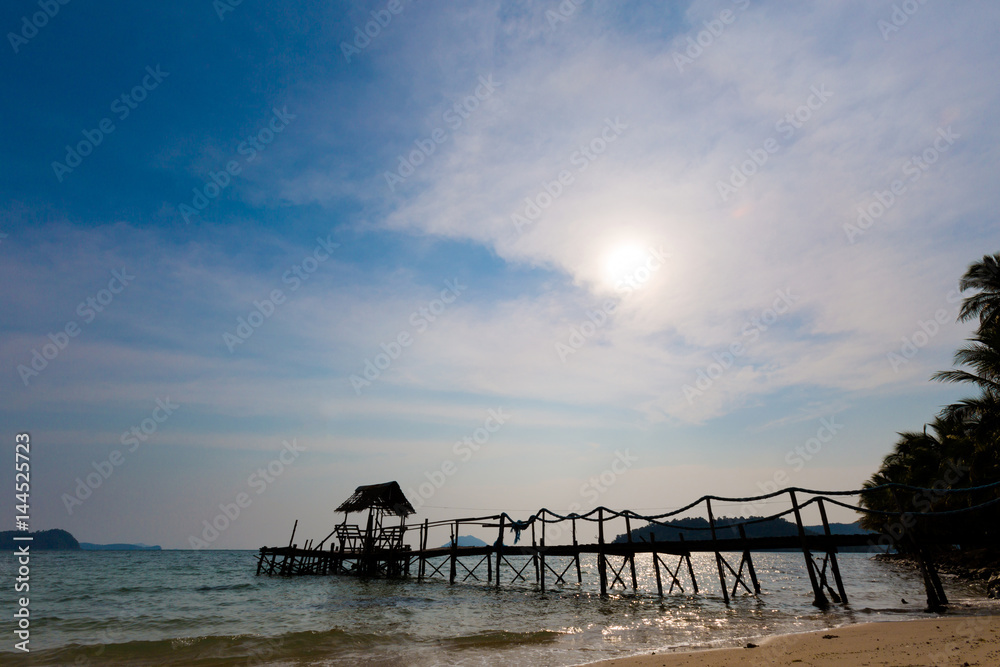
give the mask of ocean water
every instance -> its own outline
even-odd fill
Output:
[[[584,582],[551,587],[542,595],[532,580],[511,584],[507,569],[500,589],[471,581],[450,586],[446,581],[364,581],[351,577],[255,577],[256,553],[251,551],[165,551],[157,552],[37,552],[32,555],[30,590],[30,655],[13,650],[16,564],[12,553],[0,553],[0,579],[6,580],[0,600],[5,620],[0,663],[42,665],[494,665],[576,665],[614,657],[687,648],[739,645],[763,636],[830,628],[857,622],[925,618],[923,584],[916,573],[900,566],[874,561],[866,554],[840,554],[840,562],[850,605],[815,609],[801,553],[756,554],[753,559],[763,591],[760,597],[738,596],[728,606],[722,601],[713,555],[697,555],[692,558],[701,593],[692,594],[686,574],[680,578],[688,591],[657,598],[651,558],[637,557],[639,593],[617,587],[605,600],[598,595],[595,557],[583,558]],[[952,603],[948,614],[999,613],[1000,606],[971,587],[946,577],[944,583]],[[739,554],[727,554],[736,568]],[[664,558],[674,567],[677,557]]]

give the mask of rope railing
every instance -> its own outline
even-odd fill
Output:
[[[543,507],[524,520],[517,520],[506,512],[485,519],[493,520],[503,518],[510,522],[510,529],[519,533],[537,521],[554,524],[577,519],[592,522],[605,521],[621,517],[643,520],[649,523],[681,530],[704,532],[705,528],[676,525],[662,520],[685,512],[707,501],[714,501],[722,503],[748,503],[774,498],[793,491],[814,496],[798,505],[799,511],[820,500],[824,500],[834,505],[860,513],[880,516],[899,517],[904,515],[918,517],[955,515],[979,510],[1000,503],[1000,497],[968,508],[926,512],[878,510],[836,501],[833,497],[853,496],[894,489],[916,492],[926,492],[940,496],[972,493],[1000,487],[1000,480],[989,484],[955,489],[928,488],[899,483],[889,483],[864,489],[845,491],[825,491],[796,487],[792,487],[757,496],[741,497],[729,497],[706,495],[678,509],[665,513],[646,515],[629,510],[618,511],[603,506],[597,507],[583,514],[572,513],[563,515]],[[767,522],[794,512],[795,507],[764,517],[759,517],[739,522],[728,522],[720,528],[734,528]],[[471,522],[479,519],[463,520]],[[604,518],[597,518],[598,513]]]

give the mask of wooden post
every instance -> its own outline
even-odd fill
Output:
[[[598,569],[600,584],[601,596],[607,596],[607,579],[606,566],[604,554],[604,540],[603,517],[603,508],[598,508],[598,515],[599,532],[598,537]]]
[[[361,558],[359,562],[359,573],[363,576],[368,576],[372,573],[373,565],[374,531],[374,515],[375,509],[369,511]]]
[[[689,551],[685,551],[684,557],[686,561],[687,567],[693,586],[693,591],[696,595],[699,591],[692,565]],[[682,544],[685,540],[683,533],[679,533],[679,539]]]
[[[546,544],[545,539],[545,523],[543,518],[541,526],[541,535],[540,544],[541,548],[539,552],[540,579],[539,579],[541,591],[544,595],[545,589],[545,548]]]
[[[830,546],[827,552],[830,559],[831,569],[833,573],[840,598],[839,603],[847,604],[848,600],[840,572],[836,554],[837,552],[836,546]],[[818,504],[820,513],[824,528],[824,532],[828,539],[832,536],[824,504],[822,498],[818,498]]]
[[[504,526],[505,516],[501,514],[498,535],[498,539],[496,543],[496,587],[499,588],[501,581],[501,562],[503,547]]]
[[[422,581],[425,575],[426,563],[426,557],[425,553],[427,540],[427,534],[429,529],[428,522],[426,518],[421,528],[419,540],[418,569],[418,581]]]
[[[492,583],[492,574],[493,570],[492,565],[492,556],[493,554],[489,551],[487,551],[486,556],[486,560],[488,571],[488,583]]]
[[[794,491],[789,490],[792,505],[798,529],[802,550],[806,563],[807,569],[814,595],[814,600],[813,604],[818,607],[825,608],[829,603],[819,584],[815,569],[815,564],[806,542],[806,536],[799,508]]]
[[[457,549],[459,533],[459,523],[457,519],[454,524],[451,548],[451,554],[450,575],[449,580],[451,584],[455,584],[457,561]]]
[[[744,550],[743,557],[748,566],[748,570],[755,593],[758,594],[761,592],[760,586],[757,579],[748,543],[744,525],[741,523],[738,527],[740,536],[744,543]]]
[[[296,519],[293,526],[293,530],[289,541],[289,547],[292,547],[295,532],[296,532],[298,520]]]
[[[900,513],[899,522],[903,532],[902,537],[906,539],[913,550],[919,564],[926,589],[928,610],[936,611],[948,603],[939,580],[935,583],[938,575],[915,537],[906,527],[903,517],[905,513],[894,487],[890,490]]]
[[[538,554],[538,559],[539,571],[541,574],[541,579],[538,579],[542,586],[542,592],[545,593],[545,516],[543,513],[542,518],[542,539],[541,543],[542,547]]]
[[[663,597],[662,585],[659,560],[655,547],[655,537],[653,531],[650,531],[649,535],[651,544],[653,545],[652,554],[658,593],[659,597]]]
[[[718,550],[717,545],[717,539],[713,513],[711,507],[711,503],[710,499],[706,498],[706,503],[710,527],[711,539],[713,544],[723,597],[726,604],[729,604],[729,597],[723,563],[721,554]]]
[[[574,556],[578,582],[582,584],[582,572],[580,562],[580,554],[578,549],[574,549]],[[578,546],[576,534],[576,519],[575,516],[572,520],[572,542],[574,547]]]
[[[633,586],[633,591],[637,591],[637,580],[635,566],[635,554],[629,516],[626,510],[625,517],[627,541],[630,550],[628,556],[630,567],[631,579]]]
[[[265,556],[266,547],[261,547],[259,556],[258,560],[258,564],[256,572],[256,575],[259,576],[262,568]]]
[[[531,529],[532,547],[531,556],[536,575],[536,584],[540,583],[540,575],[537,544],[536,539],[535,523],[532,519],[531,524]]]

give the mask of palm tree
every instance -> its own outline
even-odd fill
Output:
[[[958,369],[936,372],[930,379],[948,382],[963,382],[972,384],[981,390],[985,396],[1000,396],[1000,326],[990,326],[982,323],[980,328],[967,344],[957,350],[954,357],[956,365],[971,367],[975,372]],[[963,311],[968,302],[968,298],[963,306]],[[996,297],[1000,300],[1000,294]]]
[[[962,487],[976,486],[1000,480],[1000,253],[996,253],[970,265],[960,282],[961,291],[975,291],[964,298],[959,315],[959,321],[979,320],[977,331],[955,355],[956,369],[935,373],[931,379],[947,382],[967,383],[979,390],[979,395],[944,407],[938,416],[920,432],[902,432],[891,453],[884,458],[879,469],[863,486],[860,504],[870,509],[891,512],[910,509],[908,499],[916,505],[920,498],[873,488],[892,482],[927,488]],[[956,509],[980,503],[993,497],[993,492],[977,492],[968,497],[926,493],[919,511]],[[932,531],[953,531],[957,536],[967,527],[982,529],[984,517],[959,516],[948,523],[935,522]],[[864,515],[861,526],[875,530],[884,530],[893,520],[877,515]],[[997,512],[989,512],[991,521]]]
[[[959,316],[960,321],[967,321],[977,317],[980,321],[980,326],[995,329],[1000,322],[1000,253],[983,256],[982,262],[972,263],[960,282],[960,290],[964,292],[971,289],[979,290],[979,293],[965,298],[962,305]]]

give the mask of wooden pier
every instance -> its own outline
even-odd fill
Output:
[[[598,584],[602,597],[617,588],[638,592],[636,557],[650,558],[654,569],[657,596],[705,591],[705,582],[698,582],[690,556],[700,553],[714,555],[718,579],[709,586],[727,603],[738,594],[759,596],[762,589],[753,561],[753,553],[777,550],[801,551],[816,607],[848,603],[848,594],[837,560],[838,549],[906,544],[920,563],[929,609],[939,609],[948,602],[930,553],[936,542],[915,527],[933,518],[944,519],[953,512],[895,512],[900,528],[887,533],[833,534],[827,516],[827,504],[863,511],[834,498],[860,492],[821,492],[794,488],[751,498],[723,498],[708,496],[672,512],[651,516],[601,507],[582,515],[560,515],[543,508],[523,522],[502,514],[432,522],[427,520],[413,528],[405,525],[405,518],[414,511],[395,482],[384,484],[361,487],[337,510],[345,512],[344,522],[317,544],[309,540],[301,547],[294,543],[295,527],[288,546],[260,548],[256,574],[279,575],[344,575],[445,580],[452,584],[472,581],[497,587],[518,582],[532,583],[542,592],[554,585],[583,584],[582,555],[595,555]],[[652,532],[636,540],[633,536],[633,520],[684,530],[669,518],[699,510],[702,503],[708,520],[708,538],[656,541]],[[769,516],[720,525],[715,516],[712,502],[759,502],[787,495],[789,509]],[[796,536],[747,537],[747,527],[786,516],[794,517]],[[485,546],[458,546],[458,537],[469,528],[496,529],[496,542]],[[815,504],[823,527],[823,534],[807,534],[802,512]],[[597,523],[597,543],[579,543],[577,533],[581,522]],[[624,520],[626,542],[607,542],[608,522]],[[366,529],[346,523],[348,512],[369,511]],[[430,534],[449,536],[444,547],[428,546]],[[391,515],[401,518],[398,525],[384,525],[384,519]],[[416,533],[415,547],[404,542],[407,532]],[[997,498],[962,512],[971,511],[1000,502]],[[568,539],[558,540],[568,524]],[[797,493],[813,496],[802,503]]]

